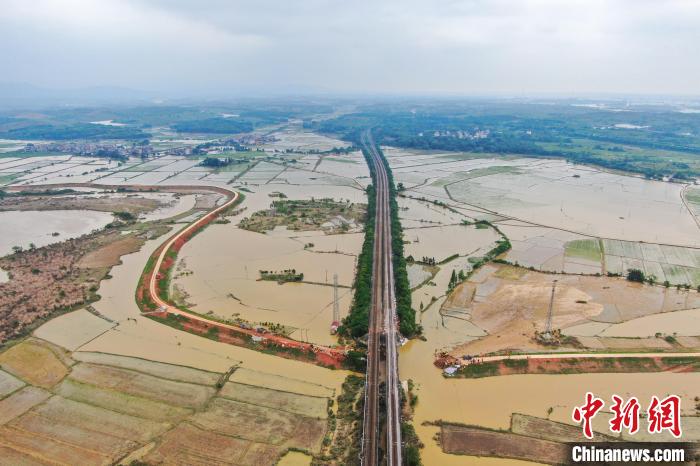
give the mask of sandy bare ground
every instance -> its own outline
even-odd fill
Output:
[[[162,205],[158,200],[141,197],[110,197],[106,195],[102,197],[58,196],[36,196],[6,197],[0,201],[0,211],[21,210],[89,210],[107,212],[128,212],[135,215],[154,210]]]
[[[513,267],[493,264],[485,267],[474,275],[471,279],[458,287],[445,303],[442,311],[449,313],[459,312],[488,333],[486,337],[461,345],[454,349],[453,354],[457,356],[464,354],[483,354],[504,350],[527,351],[543,351],[548,350],[534,340],[535,331],[545,331],[553,285],[556,280],[553,308],[552,329],[561,329],[587,322],[622,322],[643,316],[678,310],[700,307],[700,296],[696,293],[679,293],[675,290],[633,283],[620,278],[546,274]]]

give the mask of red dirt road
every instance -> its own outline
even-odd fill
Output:
[[[179,186],[119,185],[110,185],[90,183],[67,183],[63,184],[14,186],[5,189],[16,192],[66,188],[94,188],[116,190],[120,188],[138,191],[151,192],[155,191],[174,192],[190,191],[195,192],[207,191],[222,194],[228,198],[225,203],[213,209],[203,216],[172,236],[156,250],[151,258],[156,257],[154,266],[147,279],[148,286],[143,290],[141,281],[136,295],[141,299],[145,298],[142,293],[146,292],[151,301],[156,305],[157,311],[146,314],[162,318],[172,315],[186,318],[188,322],[185,328],[196,333],[205,333],[213,327],[223,330],[217,340],[243,346],[245,339],[255,337],[265,346],[275,345],[287,349],[295,349],[313,354],[316,362],[323,365],[341,367],[346,352],[346,348],[331,348],[298,341],[284,336],[260,332],[255,330],[211,320],[201,316],[178,308],[160,297],[158,285],[158,275],[165,276],[175,261],[170,257],[166,257],[170,251],[177,253],[191,237],[214,220],[227,209],[234,205],[239,199],[239,193],[222,187],[193,185]]]

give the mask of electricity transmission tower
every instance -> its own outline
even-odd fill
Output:
[[[339,309],[338,286],[338,276],[336,272],[333,276],[333,291],[334,295],[333,302],[333,320],[331,326],[331,332],[334,333],[336,332],[340,323]]]

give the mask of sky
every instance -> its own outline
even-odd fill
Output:
[[[186,95],[224,95],[310,93],[351,94],[453,94],[466,95],[589,94],[604,93],[700,95],[700,0],[185,0],[0,0],[0,81],[52,88],[117,87]]]

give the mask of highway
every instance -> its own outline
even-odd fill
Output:
[[[362,144],[369,153],[372,166],[375,174],[374,180],[376,191],[376,207],[372,285],[372,296],[368,332],[368,348],[362,446],[362,465],[373,466],[384,464],[391,466],[402,464],[401,434],[401,420],[397,349],[398,339],[398,320],[396,315],[391,243],[391,229],[389,180],[386,168],[379,154],[372,138],[371,132],[367,131],[362,134]]]

